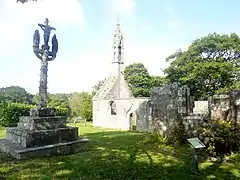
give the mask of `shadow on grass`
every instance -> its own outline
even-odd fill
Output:
[[[238,172],[232,172],[234,171],[238,171],[237,163],[223,165],[219,164],[201,164],[201,173],[196,175],[195,170],[193,168],[193,150],[189,147],[173,147],[162,145],[158,147],[143,142],[148,135],[149,134],[134,132],[110,131],[107,132],[84,133],[90,140],[88,146],[88,150],[84,152],[66,156],[58,156],[43,158],[36,158],[28,160],[17,161],[5,156],[0,156],[0,178],[11,179],[88,179],[144,179],[171,179],[175,180],[188,179],[188,180],[192,179],[196,180],[201,179],[238,179]],[[201,162],[205,161],[204,156],[202,156],[199,161]]]

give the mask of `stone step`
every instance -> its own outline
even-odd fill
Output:
[[[76,153],[82,150],[84,150],[86,149],[86,145],[89,140],[90,139],[78,139],[74,141],[67,142],[55,144],[32,148],[25,148],[15,144],[8,140],[4,139],[2,140],[0,140],[0,150],[5,153],[8,154],[12,155],[14,158],[19,159],[24,159],[36,157],[53,156],[51,155],[69,154]]]
[[[78,128],[76,127],[68,127],[55,129],[47,130],[34,131],[18,128],[20,127],[14,127],[12,128],[8,128],[6,132],[6,140],[8,140],[14,143],[23,147],[28,148],[37,147],[52,144],[56,144],[62,142],[67,142],[76,140],[78,137]]]
[[[19,120],[18,127],[22,129],[30,130],[34,131],[39,130],[45,130],[52,129],[61,128],[65,127],[66,123],[66,117],[59,116],[49,117],[35,117],[27,116],[23,116],[19,118]]]

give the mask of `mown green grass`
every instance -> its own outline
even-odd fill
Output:
[[[92,127],[89,123],[86,128],[83,124],[78,123],[79,131],[80,135],[85,136],[90,139],[87,151],[79,153],[73,155],[49,157],[45,158],[36,158],[28,160],[15,160],[3,154],[0,155],[0,179],[22,179],[26,180],[37,179],[73,179],[100,180],[107,179],[112,180],[116,179],[121,180],[139,179],[144,180],[148,179],[159,180],[165,180],[169,179],[178,180],[185,179],[183,180],[215,179],[219,180],[224,179],[240,179],[240,154],[229,158],[228,162],[221,163],[212,163],[206,160],[205,156],[200,156],[199,163],[200,173],[196,174],[193,168],[193,151],[190,146],[183,147],[169,146],[162,144],[157,147],[145,142],[149,135],[148,133],[127,132],[97,128]],[[4,138],[5,128],[0,128],[0,138]]]
[[[0,139],[4,138],[6,133],[6,129],[5,128],[0,126]]]

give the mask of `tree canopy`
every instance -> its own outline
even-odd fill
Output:
[[[164,70],[165,73],[170,82],[178,82],[183,85],[188,85],[191,89],[191,93],[199,100],[205,100],[206,98],[219,92],[223,89],[231,89],[237,86],[240,79],[239,69],[240,63],[239,59],[240,55],[240,39],[237,34],[233,33],[229,35],[222,35],[214,33],[201,38],[197,39],[189,46],[188,50],[184,51],[179,50],[165,59],[170,62],[170,66]]]
[[[141,63],[133,63],[126,67],[124,71],[125,78],[135,98],[136,97],[149,97],[152,87],[161,86],[162,86],[166,83],[166,79],[165,77],[157,76],[150,76],[148,71],[146,67]]]
[[[33,102],[33,95],[32,95],[25,90],[24,88],[17,86],[8,86],[10,87],[6,87],[0,88],[0,103],[1,101],[17,103],[32,104]]]
[[[146,67],[141,63],[133,63],[126,67],[124,71],[125,78],[135,98],[136,97],[148,97],[151,87],[151,78]]]
[[[91,121],[92,119],[92,95],[86,92],[82,92],[80,93],[73,93],[70,98],[69,103],[71,110],[74,116],[79,116],[86,120],[87,121]]]

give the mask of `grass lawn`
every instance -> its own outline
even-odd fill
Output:
[[[163,144],[157,147],[153,145],[144,142],[148,134],[144,133],[118,131],[95,128],[89,125],[85,128],[82,124],[78,124],[80,131],[80,135],[88,137],[90,140],[88,150],[84,152],[72,155],[62,156],[58,156],[43,158],[36,158],[29,160],[15,160],[0,153],[0,179],[20,179],[29,180],[44,179],[79,180],[83,179],[90,180],[102,180],[106,179],[115,180],[139,179],[144,180],[150,179],[155,180],[170,180],[168,179],[178,180],[185,179],[183,180],[214,179],[220,180],[235,179],[240,179],[240,154],[234,156],[228,159],[228,161],[220,164],[216,163],[212,163],[206,160],[205,156],[201,155],[199,160],[200,174],[196,174],[193,168],[193,151],[189,146],[181,147],[167,146]],[[5,132],[4,128],[0,128],[0,138],[5,137]]]

